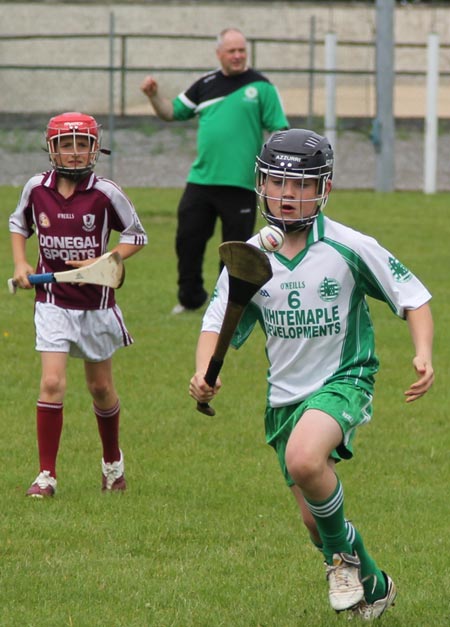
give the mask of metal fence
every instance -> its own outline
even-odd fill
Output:
[[[154,34],[116,33],[112,13],[108,32],[55,35],[0,35],[0,114],[19,114],[23,122],[32,114],[42,114],[45,118],[65,110],[80,110],[109,118],[107,126],[110,146],[114,145],[115,132],[120,124],[133,125],[137,116],[148,116],[151,112],[148,101],[139,88],[143,76],[148,73],[156,74],[166,96],[175,96],[201,74],[210,70],[216,38],[209,35],[183,34]],[[376,40],[366,41],[336,40],[334,58],[331,63],[327,53],[331,32],[317,38],[314,18],[311,17],[309,38],[285,39],[248,37],[250,64],[268,76],[279,87],[288,117],[307,119],[308,125],[320,128],[322,119],[328,136],[335,131],[363,127],[365,136],[364,155],[359,161],[364,169],[361,186],[367,185],[366,170],[371,167],[373,151],[368,152],[367,143],[375,145],[372,121],[376,120]],[[394,114],[396,118],[413,118],[423,128],[427,109],[427,42],[396,42],[395,49]],[[438,51],[439,79],[436,101],[437,116],[443,127],[450,116],[450,44],[440,42]],[[407,184],[413,186],[422,179],[423,164],[409,177],[397,176],[397,188]],[[338,122],[327,127],[327,111],[330,100],[330,76],[333,80],[334,111]],[[411,168],[411,154],[417,156],[422,147],[415,146],[397,157],[409,156],[403,170]],[[114,179],[114,169],[120,156],[116,154],[109,161],[109,176]],[[438,188],[447,188],[447,173],[439,172]],[[0,146],[0,150],[8,151],[9,135]],[[439,151],[446,151],[447,142],[440,142]],[[8,116],[2,115],[2,126],[6,128]],[[354,175],[350,185],[360,185]],[[445,154],[438,164],[449,162]]]
[[[120,116],[139,113],[143,100],[138,88],[139,74],[154,73],[164,81],[167,91],[174,95],[200,74],[210,70],[214,36],[191,35],[115,33],[113,14],[111,16],[109,33],[49,35],[0,36],[0,77],[2,85],[0,112],[43,112],[73,107],[69,103],[80,100],[86,110]],[[276,83],[286,102],[289,113],[310,118],[322,115],[324,108],[324,81],[329,72],[324,63],[325,40],[315,37],[315,24],[312,18],[309,39],[248,38],[250,63]],[[334,73],[337,80],[337,98],[342,100],[341,116],[373,117],[375,104],[375,41],[359,41],[337,40],[338,50]],[[395,80],[400,102],[403,89],[405,102],[399,115],[405,115],[409,106],[411,117],[423,117],[416,103],[425,101],[426,75],[426,43],[396,43],[395,52],[396,57]],[[440,77],[445,90],[450,76],[450,44],[440,43]]]

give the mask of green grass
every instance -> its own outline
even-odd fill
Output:
[[[125,494],[102,495],[99,490],[101,450],[80,361],[70,360],[63,435],[58,462],[58,496],[52,500],[38,502],[25,499],[24,492],[37,473],[35,415],[40,363],[34,350],[33,301],[31,291],[8,297],[5,280],[13,273],[6,222],[18,199],[19,189],[1,187],[0,210],[3,226],[0,236],[0,345],[0,426],[2,433],[2,507],[0,513],[1,560],[0,579],[1,600],[0,627],[325,627],[348,624],[345,616],[335,616],[328,607],[322,560],[309,543],[272,451],[264,443],[262,415],[265,395],[265,366],[261,334],[256,331],[242,351],[229,353],[223,372],[223,389],[214,403],[218,415],[212,420],[198,413],[187,392],[201,316],[198,312],[173,318],[168,313],[176,300],[176,263],[174,253],[175,207],[181,190],[128,189],[150,236],[150,246],[127,262],[127,280],[117,296],[136,345],[115,355],[115,376],[122,403],[122,445],[125,453],[129,488]],[[365,192],[333,192],[327,214],[375,236],[421,277],[432,292],[436,327],[435,360],[437,382],[428,396],[411,405],[404,404],[403,393],[413,379],[412,350],[406,324],[394,317],[386,307],[371,301],[382,367],[377,380],[374,420],[358,434],[355,459],[338,468],[346,490],[347,513],[363,534],[372,553],[395,580],[399,589],[398,605],[381,620],[381,624],[398,627],[446,626],[450,624],[448,498],[450,468],[448,427],[450,343],[448,284],[450,220],[447,193],[428,197],[418,193],[377,194]],[[208,247],[205,274],[208,290],[213,288],[218,263],[217,236]]]

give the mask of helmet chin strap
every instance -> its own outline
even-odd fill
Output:
[[[276,218],[271,215],[273,214],[266,214],[266,219],[269,223],[282,229],[286,233],[300,232],[305,230],[310,227],[310,223],[299,223],[299,221],[286,222],[280,218]]]
[[[300,232],[309,228],[313,223],[317,217],[320,211],[320,206],[318,205],[315,213],[308,217],[290,221],[286,221],[282,218],[275,217],[271,212],[268,206],[267,199],[264,197],[265,211],[265,215],[263,216],[269,223],[282,229],[286,233]]]
[[[55,170],[59,176],[75,182],[78,182],[89,176],[93,168],[83,168],[78,171],[74,170],[66,170],[62,168],[55,167]]]

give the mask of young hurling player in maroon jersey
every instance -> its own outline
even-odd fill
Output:
[[[47,126],[46,138],[52,169],[29,179],[23,189],[19,203],[9,221],[14,263],[14,279],[21,288],[32,289],[27,276],[35,271],[39,273],[57,272],[90,264],[106,252],[111,231],[120,232],[119,243],[113,248],[124,260],[139,251],[147,242],[147,236],[131,202],[114,182],[96,176],[93,171],[101,148],[101,127],[92,116],[70,111],[53,117]],[[102,490],[122,490],[126,489],[123,454],[119,446],[119,423],[120,405],[112,374],[112,356],[118,347],[131,345],[133,341],[127,330],[112,288],[85,284],[50,283],[36,286],[35,308],[36,350],[41,353],[41,376],[39,396],[37,403],[37,435],[40,471],[26,495],[40,498],[54,495],[57,487],[56,463],[63,423],[63,404],[66,388],[66,370],[68,355],[84,359],[86,383],[92,398],[103,450],[102,467]],[[39,252],[36,270],[27,261],[26,242],[33,233],[38,237]]]

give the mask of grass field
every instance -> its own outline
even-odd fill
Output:
[[[27,500],[23,494],[38,472],[34,416],[39,382],[39,359],[34,350],[33,293],[24,291],[10,298],[5,283],[13,271],[6,222],[17,201],[19,189],[1,187],[0,210],[3,227],[0,233],[0,320],[1,368],[0,424],[2,438],[0,610],[0,627],[325,627],[348,624],[346,615],[334,615],[328,606],[323,566],[299,521],[292,497],[284,486],[275,456],[264,440],[262,415],[265,395],[265,365],[261,332],[255,332],[242,351],[229,353],[222,375],[224,387],[214,404],[218,415],[212,419],[198,413],[187,392],[201,316],[198,312],[171,318],[169,311],[176,301],[176,280],[173,241],[178,190],[128,189],[151,239],[148,248],[127,262],[127,280],[117,296],[136,345],[115,355],[115,374],[122,405],[122,438],[129,489],[125,494],[100,494],[100,445],[80,361],[70,361],[65,421],[58,464],[58,495],[50,501]],[[404,404],[403,393],[413,379],[411,346],[406,324],[394,317],[387,307],[371,301],[382,367],[377,380],[374,420],[358,434],[355,459],[338,468],[346,490],[347,514],[360,529],[373,554],[395,580],[399,590],[397,605],[381,620],[381,624],[398,627],[448,626],[450,622],[449,514],[450,434],[448,425],[450,350],[450,310],[448,305],[450,217],[448,194],[427,197],[419,193],[387,194],[334,192],[326,211],[331,216],[377,237],[419,276],[431,290],[436,327],[435,358],[436,384],[427,397],[411,405]],[[213,286],[218,265],[217,238],[210,244],[204,273],[209,291]]]

